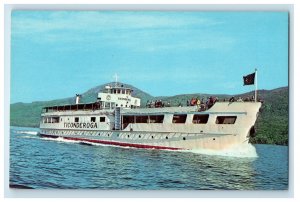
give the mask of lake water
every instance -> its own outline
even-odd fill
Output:
[[[161,190],[231,190],[288,190],[288,147],[271,145],[251,145],[244,151],[232,151],[220,153],[213,153],[205,151],[187,152],[126,148],[98,145],[89,145],[77,143],[70,141],[40,138],[37,134],[38,129],[28,128],[10,127],[10,187],[23,188],[45,189],[50,188],[73,189],[122,189]]]

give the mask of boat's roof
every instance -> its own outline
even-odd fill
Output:
[[[73,104],[59,105],[44,107],[43,109],[61,110],[70,110],[77,109],[78,111],[78,107],[80,109],[96,109],[94,108],[100,109],[100,103],[98,102],[93,102],[91,103],[87,103]]]

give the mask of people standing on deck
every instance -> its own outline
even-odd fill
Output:
[[[191,99],[190,106],[195,106],[197,101],[196,100],[194,97]]]
[[[198,108],[200,108],[201,102],[199,98],[197,98],[196,103]]]
[[[229,101],[230,102],[234,102],[235,101],[235,97],[234,96],[230,98]]]
[[[237,102],[243,102],[242,98],[240,96],[237,100]]]

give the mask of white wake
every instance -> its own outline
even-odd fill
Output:
[[[229,149],[221,150],[198,149],[192,150],[184,150],[184,152],[190,152],[200,154],[211,155],[215,155],[231,157],[248,158],[254,158],[258,157],[256,150],[256,149],[253,145],[248,143],[245,143]]]
[[[15,130],[14,133],[21,134],[35,135],[39,134],[38,133],[38,131],[25,131]]]

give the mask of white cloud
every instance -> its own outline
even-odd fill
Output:
[[[69,45],[59,49],[65,51],[77,49],[86,50],[96,48],[103,46],[113,46],[123,47],[133,51],[155,52],[159,51],[180,50],[214,49],[230,47],[235,42],[232,38],[224,36],[214,35],[214,33],[207,30],[207,27],[217,26],[223,23],[213,19],[205,18],[192,12],[117,12],[67,11],[41,12],[43,11],[16,11],[12,17],[12,31],[13,37],[20,38],[33,41],[40,44],[55,43],[66,43]]]
[[[217,22],[211,19],[203,18],[182,13],[164,12],[121,12],[123,11],[115,12],[72,11],[56,11],[50,12],[44,11],[16,11],[12,17],[13,32],[17,34],[22,34],[38,32],[44,32],[62,30],[77,30],[95,32],[106,30],[125,29],[140,29],[149,28],[151,29],[167,27],[179,28],[185,26],[198,25],[209,26],[217,24],[222,22]]]

